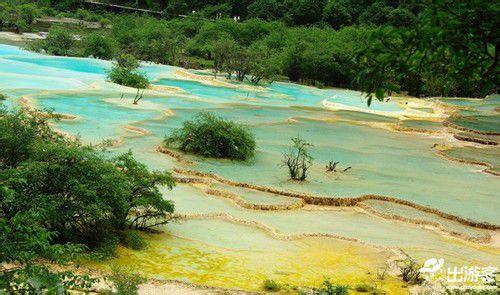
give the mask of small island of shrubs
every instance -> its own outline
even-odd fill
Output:
[[[205,157],[224,158],[235,160],[247,160],[253,157],[256,145],[254,135],[250,132],[242,125],[232,121],[226,120],[211,113],[207,112],[197,113],[194,118],[183,123],[182,127],[174,130],[164,141],[165,146],[176,148],[184,152],[190,153]]]
[[[109,71],[108,76],[109,80],[115,83],[126,86],[140,89],[144,89],[148,87],[150,83],[147,77],[144,73],[138,71],[140,64],[138,60],[134,56],[127,54],[122,54],[117,57],[110,72]]]

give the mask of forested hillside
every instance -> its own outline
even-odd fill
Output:
[[[257,83],[285,77],[292,81],[321,86],[331,86],[351,88],[375,94],[379,100],[388,93],[402,91],[415,96],[448,96],[481,97],[496,92],[498,85],[498,5],[490,1],[472,0],[459,2],[446,0],[424,1],[305,0],[297,1],[258,0],[254,1],[110,1],[110,3],[151,9],[164,12],[156,17],[131,13],[119,13],[102,6],[96,8],[81,0],[44,0],[34,4],[21,0],[10,0],[1,4],[4,8],[0,14],[0,27],[21,31],[29,31],[36,16],[76,17],[82,20],[100,22],[102,29],[78,31],[73,33],[83,35],[82,41],[64,37],[64,32],[71,34],[71,29],[53,29],[45,44],[34,44],[33,49],[59,55],[92,56],[109,60],[124,52],[142,60],[194,68],[212,68],[215,75],[223,71],[230,78]]]
[[[311,25],[330,26],[336,29],[345,26],[356,24],[369,24],[380,25],[388,23],[397,26],[409,26],[413,23],[423,7],[424,0],[394,1],[350,0],[331,1],[325,0],[254,0],[238,1],[234,0],[218,1],[185,1],[177,0],[171,1],[145,0],[137,1],[108,0],[103,2],[162,11],[167,15],[190,14],[194,12],[207,17],[238,17],[242,20],[254,18],[259,18],[265,20],[280,20],[290,26]]]

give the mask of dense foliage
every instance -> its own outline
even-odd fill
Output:
[[[376,30],[359,56],[360,70],[357,81],[361,89],[367,92],[376,94],[377,98],[381,99],[385,93],[403,90],[414,96],[458,96],[483,97],[498,90],[498,46],[500,42],[498,10],[498,6],[495,2],[478,0],[458,1],[441,0],[430,2],[420,15],[413,30],[389,26]]]
[[[348,87],[375,94],[378,99],[393,92],[406,92],[415,96],[457,96],[480,97],[493,93],[498,89],[498,16],[498,4],[484,0],[453,1],[449,0],[356,1],[352,0],[292,1],[282,0],[226,1],[140,1],[133,3],[116,0],[108,2],[164,11],[162,19],[135,14],[114,14],[110,12],[83,10],[84,5],[77,0],[57,1],[40,1],[36,7],[27,0],[9,0],[3,5],[9,8],[0,14],[1,23],[15,29],[11,22],[22,14],[29,23],[32,15],[53,15],[71,17],[100,24],[94,29],[66,28],[67,34],[53,30],[46,41],[39,41],[44,46],[32,46],[48,53],[113,59],[124,52],[141,60],[193,68],[211,68],[215,76],[222,74],[229,78],[254,83],[286,78],[292,81],[320,86]],[[119,71],[115,74],[123,84],[134,84],[141,80],[139,76]],[[32,14],[30,9],[20,10],[21,4],[39,8]],[[68,7],[63,11],[56,11],[63,6]],[[67,38],[71,34],[82,38]],[[241,16],[237,22],[233,16]]]
[[[73,47],[75,43],[75,38],[71,32],[62,27],[54,27],[49,30],[46,39],[35,42],[30,44],[30,49],[43,52],[49,54],[61,56],[70,55],[75,55],[76,52]]]
[[[243,126],[237,123],[223,119],[211,113],[199,113],[191,120],[184,122],[181,128],[175,129],[165,140],[166,146],[174,146],[182,151],[199,155],[206,157],[225,158],[239,160],[246,160],[253,157],[256,146],[254,136]]]
[[[178,15],[190,15],[198,17],[210,18],[215,16],[224,17],[238,17],[242,20],[257,18],[268,20],[279,20],[291,26],[310,25],[326,26],[331,25],[336,28],[353,24],[374,24],[378,25],[393,21],[399,24],[404,23],[411,25],[411,20],[415,19],[420,10],[424,0],[404,0],[400,1],[368,0],[267,0],[213,0],[209,1],[193,0],[178,0],[170,1],[152,0],[132,2],[124,0],[108,0],[103,2],[150,9],[164,12],[164,17],[174,17]]]
[[[134,56],[126,54],[121,54],[116,60],[112,68],[108,74],[108,78],[113,82],[122,85],[139,89],[143,89],[149,87],[149,81],[146,75],[138,71],[139,63]]]
[[[101,151],[67,139],[51,130],[48,125],[47,116],[41,116],[33,112],[22,111],[14,113],[2,111],[0,115],[0,243],[0,262],[11,262],[14,266],[8,269],[1,269],[0,289],[21,288],[25,290],[71,287],[87,288],[91,282],[87,277],[78,277],[69,272],[55,273],[40,265],[31,263],[34,258],[41,258],[61,262],[87,250],[112,249],[120,240],[138,246],[137,237],[126,233],[131,229],[145,229],[168,222],[174,209],[173,203],[164,199],[157,186],[162,185],[170,187],[174,184],[171,175],[165,172],[151,172],[128,153],[111,158],[104,157]]]
[[[27,31],[31,30],[34,22],[39,13],[36,5],[29,3],[11,3],[7,2],[5,3],[0,3],[0,29],[7,28],[13,29],[18,33]]]

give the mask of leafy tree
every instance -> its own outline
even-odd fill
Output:
[[[27,3],[27,4],[20,5],[18,8],[19,13],[18,13],[20,18],[24,21],[29,29],[31,29],[33,23],[38,15],[38,11],[36,5],[31,3]]]
[[[259,84],[260,81],[264,79],[270,82],[273,82],[275,78],[280,72],[280,62],[279,58],[276,54],[271,51],[271,49],[261,42],[259,43],[255,42],[249,49],[250,61],[250,67],[249,71],[251,75],[250,82],[255,85]]]
[[[306,45],[305,41],[299,41],[295,44],[291,44],[285,48],[282,57],[284,66],[283,71],[286,76],[288,76],[291,81],[299,81],[304,75],[304,59],[303,55]]]
[[[258,19],[254,18],[243,22],[238,25],[235,34],[235,40],[241,45],[246,47],[257,41],[262,39],[269,35],[271,31],[276,29],[282,26],[282,24],[275,22],[268,22]]]
[[[498,87],[498,59],[497,48],[499,41],[493,7],[490,2],[479,0],[457,3],[445,0],[431,2],[421,14],[416,25],[411,28],[398,28],[388,27],[375,31],[359,55],[360,71],[356,77],[357,87],[370,94],[369,103],[373,92],[380,101],[388,93],[401,90],[415,96],[458,96],[481,97],[495,92]]]
[[[137,248],[143,241],[129,231],[130,228],[145,229],[168,222],[174,209],[173,203],[164,199],[157,186],[165,185],[171,189],[173,181],[169,173],[152,172],[134,159],[130,152],[111,159],[104,158],[102,154],[91,147],[66,139],[50,129],[47,120],[51,115],[23,111],[12,113],[0,111],[0,245],[0,290],[9,293],[63,293],[69,288],[87,291],[95,281],[88,276],[79,276],[69,271],[57,272],[34,260],[40,258],[57,263],[62,263],[79,258],[85,251],[99,248],[108,249],[111,255],[118,240]],[[133,290],[131,281],[127,290]]]
[[[332,28],[337,29],[351,24],[353,20],[350,3],[345,0],[332,0],[328,2],[323,11],[323,20],[329,24]]]
[[[51,220],[44,226],[49,230],[58,233],[57,240],[63,242],[83,243],[91,247],[96,247],[108,242],[112,237],[113,229],[118,227],[123,220],[123,216],[128,204],[126,199],[130,193],[124,175],[118,171],[114,165],[105,161],[89,148],[60,144],[41,143],[36,145],[35,150],[28,161],[23,162],[22,169],[12,169],[4,171],[5,175],[10,178],[30,179],[29,182],[17,184],[11,188],[16,191],[15,200],[8,208],[6,215],[23,209],[36,207]]]
[[[265,20],[277,20],[282,16],[282,12],[283,8],[281,3],[276,0],[255,0],[249,5],[247,9],[249,18],[257,18]]]
[[[28,31],[30,31],[35,20],[38,15],[38,10],[36,5],[32,3],[27,3],[23,4],[6,2],[7,3],[0,3],[0,27],[9,27],[14,29],[18,33]]]
[[[283,166],[287,167],[289,174],[290,178],[293,180],[303,181],[307,179],[309,169],[312,165],[313,161],[313,157],[309,154],[309,149],[313,145],[297,136],[291,139],[292,145],[287,151],[283,153],[282,158]]]
[[[386,4],[384,0],[379,0],[374,3],[367,8],[359,17],[359,22],[365,24],[369,24],[382,25],[388,22],[388,18],[391,13],[392,8]]]
[[[234,72],[235,78],[239,81],[244,81],[247,75],[251,73],[252,67],[252,60],[253,56],[251,54],[250,49],[236,45],[233,50],[233,51],[229,56],[225,64],[224,63],[224,68],[227,72],[230,79]]]
[[[108,74],[108,78],[113,82],[122,85],[135,88],[142,89],[149,87],[149,81],[146,75],[138,71],[139,63],[137,59],[134,56],[126,54],[122,54],[117,57],[115,62],[111,70]]]
[[[54,141],[61,140],[59,135],[55,134],[48,126],[47,118],[41,116],[37,116],[30,112],[19,112],[14,114],[8,115],[0,109],[0,168],[15,168],[23,161],[27,160],[34,151],[37,140],[52,140]]]
[[[238,36],[237,35],[238,29],[239,24],[230,19],[222,19],[212,22],[204,22],[201,26],[197,35],[192,38],[189,42],[187,49],[188,53],[197,56],[205,58],[211,58],[211,51],[213,47],[214,42],[225,39],[231,39],[236,40]]]
[[[97,32],[85,36],[83,40],[83,56],[92,56],[96,58],[104,59],[108,60],[113,58],[117,49],[113,39],[101,33]]]
[[[167,223],[172,219],[171,215],[174,211],[174,204],[170,201],[164,199],[162,193],[159,191],[158,186],[167,186],[170,190],[174,185],[174,181],[170,173],[156,171],[150,172],[146,166],[134,159],[132,153],[128,152],[113,159],[113,164],[125,175],[130,191],[126,203],[127,204],[122,214],[120,228],[146,229]]]
[[[74,55],[73,47],[75,43],[75,39],[72,33],[68,30],[62,27],[56,27],[49,29],[46,40],[41,40],[34,44],[39,50],[42,50],[49,54],[57,55],[61,56],[68,55]]]
[[[34,264],[33,259],[41,257],[57,263],[63,263],[80,255],[86,247],[66,242],[57,243],[58,234],[47,227],[52,216],[48,215],[47,208],[52,204],[38,201],[22,193],[18,188],[35,185],[34,180],[26,177],[23,172],[32,155],[38,153],[37,142],[49,140],[63,143],[59,136],[52,133],[48,126],[45,118],[35,117],[33,113],[16,113],[12,114],[4,112],[0,114],[0,144],[2,152],[0,156],[0,245],[0,290],[9,293],[32,293],[36,292],[49,293],[59,292],[71,287],[83,290],[88,290],[94,281],[87,276],[78,276],[69,271],[61,272],[54,272],[44,265]],[[18,146],[18,151],[13,150],[14,144],[21,144],[27,147]],[[42,200],[47,196],[40,196]]]
[[[74,258],[85,249],[79,245],[65,244],[53,244],[54,233],[47,231],[41,224],[41,215],[34,210],[29,212],[17,213],[10,218],[0,215],[0,259],[0,290],[11,294],[18,293],[31,293],[36,292],[51,293],[64,290],[70,287],[87,291],[95,281],[87,276],[78,276],[69,271],[53,272],[46,266],[32,263],[34,258],[42,257],[58,263],[65,263],[67,259]],[[16,180],[9,179],[6,183],[0,183],[0,203],[5,206],[14,195],[13,191],[8,187],[8,183]]]
[[[213,42],[211,52],[211,56],[214,62],[213,68],[212,70],[215,78],[217,78],[217,74],[225,69],[232,69],[226,66],[230,63],[230,59],[232,59],[238,47],[239,47],[235,41],[230,38],[223,38],[225,39],[220,39]]]
[[[127,17],[119,20],[113,26],[113,33],[117,38],[120,45],[126,52],[133,55],[142,60],[152,61],[157,63],[172,64],[177,64],[180,55],[184,49],[185,37],[168,27],[166,22],[160,21],[156,19],[148,17],[137,17],[133,18]]]
[[[405,8],[395,8],[397,9],[392,10],[388,18],[388,23],[396,27],[410,27],[415,24],[416,20],[415,16],[412,12]]]
[[[292,24],[297,25],[302,25],[313,24],[320,21],[322,16],[322,13],[327,1],[325,0],[286,0],[284,3],[284,7],[289,8],[286,14]]]
[[[178,148],[182,151],[196,154],[205,157],[225,158],[239,160],[246,160],[251,158],[254,154],[256,146],[254,136],[243,126],[237,123],[223,119],[211,113],[199,113],[191,120],[184,122],[182,127],[171,132],[164,142],[168,146],[174,146]]]
[[[12,234],[24,231],[19,220],[31,220],[28,230],[39,233],[40,238],[33,234],[34,242],[42,238],[50,245],[64,245],[68,243],[84,245],[92,249],[111,243],[119,238],[120,233],[130,228],[145,229],[168,222],[174,209],[172,202],[164,200],[157,185],[173,186],[173,181],[169,173],[151,172],[144,165],[137,162],[130,152],[110,160],[105,158],[93,148],[65,139],[50,129],[44,116],[33,113],[18,113],[5,113],[0,116],[0,145],[2,149],[0,156],[0,218],[5,228],[12,228]],[[21,245],[14,244],[15,250],[24,251]],[[20,145],[16,152],[11,148],[16,144]],[[32,255],[41,255],[44,248]],[[10,235],[8,230],[2,233]]]

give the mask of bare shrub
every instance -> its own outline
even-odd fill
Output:
[[[311,167],[313,162],[313,157],[309,154],[309,149],[313,145],[298,136],[291,139],[292,145],[287,152],[283,153],[283,166],[288,168],[290,178],[294,180],[304,181],[307,177],[309,168]]]

